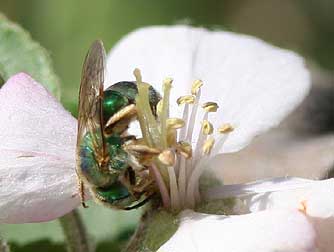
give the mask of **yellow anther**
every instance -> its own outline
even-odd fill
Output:
[[[205,142],[202,148],[203,152],[204,155],[208,155],[210,154],[215,142],[215,139],[213,138],[208,138]]]
[[[306,214],[307,214],[307,201],[306,200],[302,200],[299,204],[298,210],[303,213]]]
[[[167,121],[167,126],[168,128],[177,129],[184,127],[185,123],[182,119],[178,118],[168,118]]]
[[[232,132],[234,129],[234,128],[231,124],[227,123],[228,124],[223,124],[222,126],[218,128],[218,132],[222,134],[224,134]]]
[[[181,154],[181,155],[187,159],[191,158],[192,156],[192,146],[187,142],[181,141],[176,144],[176,151]]]
[[[184,95],[186,96],[182,96],[177,99],[177,103],[178,105],[187,104],[193,104],[195,100],[195,96],[191,95]]]
[[[202,103],[202,107],[205,111],[210,112],[215,112],[217,111],[219,107],[217,103],[213,102],[207,102],[203,104]]]
[[[164,150],[163,152],[159,154],[158,159],[164,164],[168,166],[173,166],[175,163],[175,154],[170,150]]]
[[[199,91],[203,84],[204,83],[200,80],[195,80],[192,85],[191,91],[192,95],[197,95],[198,91]]]
[[[211,135],[213,132],[213,127],[211,123],[207,120],[204,120],[202,123],[202,133],[205,135]]]

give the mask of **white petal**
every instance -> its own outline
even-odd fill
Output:
[[[229,185],[210,189],[206,194],[206,198],[214,199],[215,198],[238,197],[243,201],[244,205],[249,211],[254,212],[271,209],[290,209],[288,210],[298,209],[304,212],[314,224],[318,235],[318,244],[321,252],[328,252],[332,251],[332,247],[334,223],[334,179],[330,179],[321,181],[317,181],[293,178],[279,178],[277,179],[269,180],[240,185]]]
[[[303,99],[309,88],[309,74],[305,67],[302,59],[294,53],[274,47],[254,37],[219,31],[210,31],[200,28],[193,28],[185,26],[166,27],[160,26],[140,29],[130,34],[120,41],[110,53],[108,61],[108,84],[123,80],[133,80],[132,72],[135,67],[139,67],[142,71],[144,80],[152,84],[159,90],[164,77],[169,76],[174,78],[174,89],[172,96],[173,101],[178,96],[189,93],[191,81],[198,78],[203,80],[205,84],[202,93],[202,101],[214,101],[220,104],[220,109],[211,119],[217,126],[223,123],[231,123],[237,128],[231,133],[223,147],[222,152],[234,152],[248,144],[254,136],[276,125]],[[171,110],[172,114],[182,116],[175,105]]]
[[[221,154],[216,156],[210,160],[210,165],[215,177],[221,178],[225,184],[238,184],[270,177],[295,176],[315,179],[327,176],[334,163],[334,134],[330,134],[311,137],[298,137],[282,130],[276,131],[270,131],[270,133],[262,135],[240,152],[231,154]]]
[[[0,90],[0,115],[1,119],[0,126],[0,222],[15,223],[46,221],[63,215],[75,208],[79,203],[77,195],[75,167],[76,120],[49,94],[47,90],[26,74],[20,73],[10,78]]]
[[[309,185],[320,182],[301,178],[292,178],[283,177],[281,178],[277,178],[265,180],[261,180],[249,183],[243,184],[234,184],[221,186],[217,186],[209,189],[203,196],[207,199],[219,199],[233,197],[240,197],[257,194],[265,193],[269,193],[279,191],[287,190],[291,189],[294,190],[299,187],[304,188]]]
[[[251,214],[236,216],[206,215],[188,211],[184,211],[180,227],[170,240],[165,243],[158,251],[161,252],[183,252],[187,251],[206,252],[274,252],[278,251],[291,252],[316,252],[316,247],[315,232],[305,215],[297,211],[264,211]]]

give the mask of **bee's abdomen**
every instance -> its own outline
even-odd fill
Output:
[[[107,187],[103,188],[95,188],[93,189],[95,193],[95,197],[102,202],[108,205],[121,208],[130,204],[133,200],[129,191],[121,182],[118,181]]]
[[[96,159],[95,153],[91,147],[90,138],[86,137],[85,137],[83,142],[80,146],[79,159],[80,157],[80,171],[81,173],[86,179],[89,183],[95,185],[93,186],[102,187],[107,186],[115,182],[118,178],[118,174],[115,173],[115,174],[107,172],[102,172],[100,167]]]

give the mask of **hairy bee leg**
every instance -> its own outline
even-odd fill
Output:
[[[85,200],[84,195],[85,197],[84,192],[84,185],[83,181],[78,177],[80,176],[77,176],[77,181],[79,194],[80,200],[82,207],[87,208],[89,207],[85,204],[84,198]]]
[[[136,137],[137,136],[131,135],[126,135],[122,134],[121,136],[121,140],[124,142],[133,141],[137,140]]]
[[[105,126],[105,128],[107,128],[121,120],[127,118],[134,118],[132,117],[136,116],[137,112],[136,106],[133,104],[131,104],[127,106],[120,110],[111,117],[108,120]]]

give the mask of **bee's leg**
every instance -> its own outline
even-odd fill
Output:
[[[77,176],[77,181],[78,189],[80,200],[82,207],[87,208],[89,207],[85,204],[84,185],[83,181],[78,177],[80,176]]]
[[[136,136],[132,135],[128,135],[122,136],[121,134],[121,139],[123,143],[123,144],[129,142],[134,142],[136,140]]]

